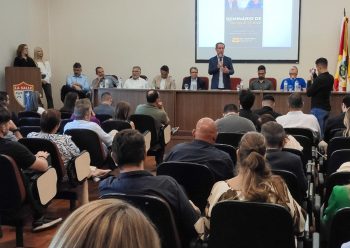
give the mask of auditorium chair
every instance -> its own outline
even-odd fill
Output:
[[[303,135],[293,135],[293,136],[300,144],[303,148],[303,150],[302,151],[305,156],[307,160],[311,160],[316,157],[313,151],[313,141],[307,137]]]
[[[73,121],[70,119],[61,119],[60,125],[58,130],[57,133],[59,134],[63,134],[64,132],[64,128],[67,123]]]
[[[72,113],[70,112],[60,112],[61,114],[61,119],[70,119],[72,115]]]
[[[310,139],[313,143],[313,145],[317,145],[318,144],[318,140],[315,137],[312,131],[313,130],[311,130],[307,128],[284,128],[285,132],[288,134],[292,135],[292,136],[296,135],[300,135],[305,136]]]
[[[297,178],[294,173],[284,170],[278,170],[272,169],[272,173],[281,177],[285,182],[293,198],[298,202],[300,206],[303,206],[303,204],[305,192],[302,191],[299,187],[298,183]]]
[[[241,85],[240,84],[242,80],[241,78],[233,77],[231,77],[230,80],[230,89],[233,90],[237,90],[237,85]]]
[[[343,243],[348,242],[350,241],[350,207],[349,207],[338,210],[333,218],[330,228],[329,238],[327,248],[339,248]]]
[[[329,175],[326,181],[325,186],[324,206],[324,210],[328,205],[328,201],[331,194],[334,186],[339,185],[345,185],[350,184],[350,172],[336,172],[330,175]]]
[[[227,144],[232,146],[237,149],[239,145],[239,143],[241,139],[244,134],[245,133],[234,133],[226,132],[222,132],[217,134],[216,143],[221,144]]]
[[[41,115],[39,113],[31,111],[20,111],[22,112],[18,112],[18,118],[31,117],[41,118]]]
[[[199,77],[204,83],[204,89],[207,90],[209,89],[209,78],[207,77]]]
[[[277,82],[276,78],[267,77],[264,79],[271,81],[271,82],[273,86],[273,90],[276,90]],[[251,78],[249,81],[249,87],[253,81],[259,78]]]
[[[30,133],[33,132],[39,132],[41,131],[41,127],[39,126],[20,126],[19,129],[22,136],[25,137]]]
[[[125,129],[131,129],[131,124],[125,121],[119,120],[107,120],[101,123],[101,128],[107,133],[108,133],[113,130],[121,131]]]
[[[158,197],[146,195],[136,195],[116,193],[109,193],[111,194],[106,194],[100,197],[103,199],[113,198],[123,200],[131,204],[142,211],[152,222],[155,226],[157,230],[160,237],[161,243],[161,248],[180,248],[181,246],[180,240],[174,217],[171,209],[167,202]]]
[[[96,114],[95,116],[101,123],[107,120],[113,119],[112,118],[112,116],[107,114]]]
[[[348,137],[335,137],[331,139],[328,145],[327,152],[327,159],[329,159],[333,153],[334,151],[342,149],[350,149],[350,138]]]
[[[307,158],[302,151],[296,149],[290,148],[282,148],[282,151],[284,151],[292,153],[298,156],[301,160],[303,165],[303,169],[306,175],[307,171],[307,166],[308,160]]]
[[[327,175],[331,175],[332,173],[336,172],[343,163],[348,162],[350,161],[350,149],[341,149],[335,151],[331,154],[330,158],[328,158],[326,170]]]
[[[227,144],[214,144],[214,146],[218,149],[227,153],[228,153],[231,159],[234,164],[235,165],[236,165],[237,159],[236,149],[232,146]]]
[[[18,125],[19,127],[22,126],[40,126],[40,116],[39,118],[37,117],[22,117],[18,119],[20,120],[19,121]]]

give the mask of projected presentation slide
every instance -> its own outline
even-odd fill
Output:
[[[225,54],[230,57],[235,61],[298,61],[299,41],[299,10],[300,0],[201,0],[197,0],[196,8],[196,60],[207,60],[215,54],[214,47],[217,42],[224,42],[226,47]]]

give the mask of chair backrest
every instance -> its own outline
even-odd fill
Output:
[[[207,166],[195,163],[185,162],[174,162],[170,161],[161,163],[157,168],[157,175],[167,175],[172,177],[181,185],[182,185],[189,199],[202,211],[204,210],[207,202],[207,199],[214,183],[214,177],[211,171]]]
[[[252,202],[230,201],[223,201],[216,204],[212,210],[210,224],[210,230],[209,247],[232,248],[230,247],[241,248],[253,247],[286,248],[294,248],[295,246],[292,218],[288,210],[281,206],[273,204]]]
[[[61,112],[61,119],[70,119],[72,115],[72,113],[68,112]]]
[[[237,85],[239,85],[241,83],[242,79],[240,78],[235,77],[231,77],[230,80],[230,88],[231,90],[235,90],[237,89]]]
[[[300,144],[303,148],[303,153],[305,156],[307,160],[312,160],[312,151],[313,141],[311,140],[307,137],[303,135],[293,135],[293,136]]]
[[[218,149],[223,151],[229,154],[230,157],[234,164],[236,164],[237,160],[236,147],[235,149],[232,145],[222,144],[215,144],[214,146]]]
[[[305,136],[310,139],[313,143],[314,144],[317,142],[314,142],[314,136],[312,130],[305,128],[284,128],[284,129],[286,133],[294,136],[295,135],[300,135]]]
[[[22,136],[25,137],[30,133],[33,132],[40,132],[41,130],[40,126],[20,126],[19,129]]]
[[[101,123],[105,121],[114,118],[110,115],[106,114],[96,114],[96,116],[95,116]]]
[[[286,184],[291,194],[296,201],[301,205],[303,201],[303,195],[300,188],[299,187],[297,178],[295,174],[289,171],[283,170],[272,170],[272,173],[281,177],[282,177]]]
[[[18,118],[21,119],[19,118],[30,117],[34,117],[39,118],[42,116],[39,113],[30,111],[20,111],[22,112],[18,112]]]
[[[350,137],[333,137],[335,138],[331,139],[328,145],[327,152],[327,158],[330,158],[333,152],[337,150],[344,149],[350,149]]]
[[[107,133],[108,133],[113,130],[121,131],[125,129],[131,129],[131,125],[127,121],[117,120],[107,120],[101,123],[101,128]]]
[[[218,133],[218,135],[216,139],[216,143],[221,144],[227,144],[232,146],[237,149],[238,146],[241,139],[244,134],[242,133],[238,133],[220,132],[222,133]]]
[[[207,90],[208,90],[209,86],[209,78],[207,77],[201,76],[203,77],[199,77],[204,83],[204,89]]]
[[[158,231],[162,244],[162,248],[180,248],[181,246],[178,231],[176,227],[175,220],[171,209],[167,202],[157,197],[146,195],[131,195],[116,193],[112,193],[101,196],[102,199],[110,198],[114,198],[123,200],[133,205],[137,208],[141,210],[153,223]]]
[[[63,134],[64,132],[64,128],[67,123],[73,121],[70,119],[61,119],[60,126],[58,130],[59,135],[60,134]]]
[[[328,160],[326,169],[327,175],[331,175],[332,173],[336,172],[343,163],[348,162],[350,161],[350,149],[341,149],[333,152]]]
[[[277,81],[276,78],[268,77],[267,77],[264,79],[271,81],[271,82],[273,86],[273,90],[276,90]],[[259,78],[251,78],[249,81],[249,85],[255,80]]]
[[[89,152],[91,160],[91,165],[100,168],[104,163],[106,159],[106,155],[104,150],[103,145],[99,137],[94,131],[86,129],[69,129],[65,131],[65,133],[71,136],[74,143],[78,146],[81,151],[86,150]]]
[[[325,209],[328,205],[328,201],[331,194],[334,186],[339,185],[343,185],[350,184],[350,172],[336,172],[332,174],[326,179],[326,181],[325,185],[326,191],[324,199],[324,207]]]
[[[158,135],[155,124],[155,121],[151,116],[138,114],[134,114],[130,116],[130,120],[135,124],[135,128],[141,133],[143,133],[146,131],[150,131],[151,133],[151,147],[156,146],[159,141]]]
[[[26,200],[26,190],[23,179],[22,174],[19,168],[13,159],[8,156],[4,155],[0,155],[0,200],[1,198],[0,205],[0,214],[4,213],[18,210]]]
[[[37,117],[23,117],[19,119],[19,123],[17,124],[21,127],[22,126],[40,126],[40,116],[39,118]]]
[[[330,229],[330,234],[328,244],[328,248],[339,248],[344,243],[350,241],[350,207],[346,207],[348,208],[343,208],[337,211],[334,217],[333,218]]]
[[[305,174],[307,172],[307,168],[306,168],[308,161],[307,157],[306,157],[302,151],[296,149],[290,148],[282,148],[282,151],[284,151],[292,153],[300,157],[301,160],[303,165],[303,170]]]
[[[51,162],[51,166],[55,168],[56,170],[57,175],[58,179],[58,182],[61,182],[66,172],[62,158],[62,157],[55,143],[47,139],[37,138],[24,138],[19,140],[19,142],[25,146],[34,154],[35,154],[39,151],[46,151],[50,154]]]

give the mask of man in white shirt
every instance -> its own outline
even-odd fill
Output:
[[[134,66],[132,69],[132,77],[126,80],[123,86],[123,88],[130,89],[149,89],[149,87],[148,82],[144,79],[140,77],[141,73],[141,69],[140,66]]]
[[[288,97],[289,111],[286,115],[284,115],[276,118],[277,123],[281,124],[284,128],[303,128],[312,130],[315,136],[315,137],[319,137],[320,133],[320,127],[318,122],[315,116],[311,114],[304,114],[302,111],[303,105],[303,101],[300,93],[293,93]]]

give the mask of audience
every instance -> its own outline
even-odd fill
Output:
[[[62,108],[60,110],[61,113],[64,112],[68,113],[73,114],[76,101],[80,98],[76,92],[68,92],[65,96],[64,100],[64,104]]]
[[[26,92],[25,95],[25,111],[37,112],[38,113],[41,115],[45,110],[41,101],[39,92],[35,91],[31,92]]]
[[[182,89],[199,90],[204,90],[206,89],[204,81],[199,77],[198,76],[198,68],[196,67],[191,67],[190,70],[190,76],[183,79],[182,88]]]
[[[239,116],[243,117],[252,121],[257,129],[259,129],[259,124],[258,120],[259,116],[251,111],[252,106],[253,107],[255,99],[255,95],[249,90],[242,90],[241,92],[240,90],[239,97],[240,107]]]
[[[153,79],[152,84],[152,88],[157,89],[162,89],[160,90],[169,89],[176,89],[176,87],[175,80],[171,77],[173,76],[169,76],[169,68],[167,65],[163,65],[160,69],[160,75],[158,75]]]
[[[289,78],[286,78],[282,80],[280,87],[280,89],[286,91],[290,92],[292,91],[296,91],[299,89],[295,89],[295,83],[298,83],[301,90],[302,91],[306,89],[306,83],[304,79],[302,78],[298,78],[298,69],[296,66],[292,66],[289,71]],[[284,86],[285,82],[287,85],[287,89],[284,89],[285,85]]]
[[[144,162],[146,154],[144,137],[137,130],[127,129],[116,134],[113,141],[112,152],[112,157],[120,169],[120,175],[116,177],[110,177],[100,182],[99,190],[101,195],[115,192],[116,193],[148,195],[153,195],[164,199],[171,206],[180,235],[184,247],[188,247],[189,241],[196,236],[194,225],[198,218],[198,215],[180,186],[174,179],[168,176],[154,176],[150,173],[144,170]]]
[[[100,115],[98,114],[109,115],[112,117],[115,115],[115,108],[111,106],[113,102],[113,99],[111,93],[107,92],[103,92],[101,96],[101,103],[97,106],[94,109],[94,113]]]
[[[249,89],[252,90],[275,90],[271,81],[266,79],[265,77],[266,73],[266,69],[264,65],[260,65],[258,68],[258,78],[250,82]]]
[[[149,87],[148,82],[140,76],[141,74],[141,67],[139,66],[134,66],[132,69],[132,74],[131,78],[127,79],[123,85],[123,88],[130,89],[148,89]]]
[[[106,199],[94,201],[74,211],[60,227],[50,244],[49,248],[63,248],[67,247],[82,248],[95,248],[99,247],[110,248],[141,248],[145,247],[154,248],[160,248],[160,241],[157,232],[151,222],[144,216],[142,212],[129,204],[123,201],[115,199]]]
[[[278,204],[284,206],[289,211],[292,217],[296,236],[304,231],[304,227],[305,221],[303,211],[296,201],[292,197],[287,187],[282,178],[271,174],[271,170],[264,157],[266,152],[266,146],[264,136],[255,132],[248,132],[242,137],[238,152],[238,175],[226,181],[220,181],[215,184],[208,199],[208,203],[205,212],[205,217],[201,218],[196,224],[196,230],[201,235],[207,235],[210,228],[210,220],[211,212],[215,204],[220,201],[229,200],[264,202]]]
[[[125,121],[129,123],[133,130],[134,128],[135,130],[135,124],[131,121],[129,120],[130,110],[130,105],[129,103],[124,101],[121,101],[117,103],[115,110],[115,118],[116,120]]]
[[[192,132],[194,139],[192,142],[178,144],[174,146],[166,157],[164,161],[173,161],[190,162],[197,163],[205,165],[212,171],[216,181],[221,180],[225,180],[233,176],[234,165],[229,155],[225,152],[218,149],[214,146],[216,139],[217,135],[217,131],[215,123],[212,119],[208,118],[201,118],[197,123],[196,128]]]
[[[273,96],[267,94],[263,96],[262,103],[262,108],[254,111],[254,113],[260,116],[264,114],[269,114],[276,118],[282,115],[274,111],[275,105],[275,100]]]
[[[97,77],[92,82],[92,87],[93,89],[104,88],[110,88],[119,87],[119,89],[121,85],[117,77],[116,77],[109,75],[105,75],[104,70],[102,67],[98,66],[95,70]]]
[[[224,106],[223,116],[221,119],[217,119],[215,122],[218,132],[244,133],[250,131],[256,131],[256,129],[252,121],[248,119],[239,116],[238,109],[238,107],[234,104],[228,104]]]

